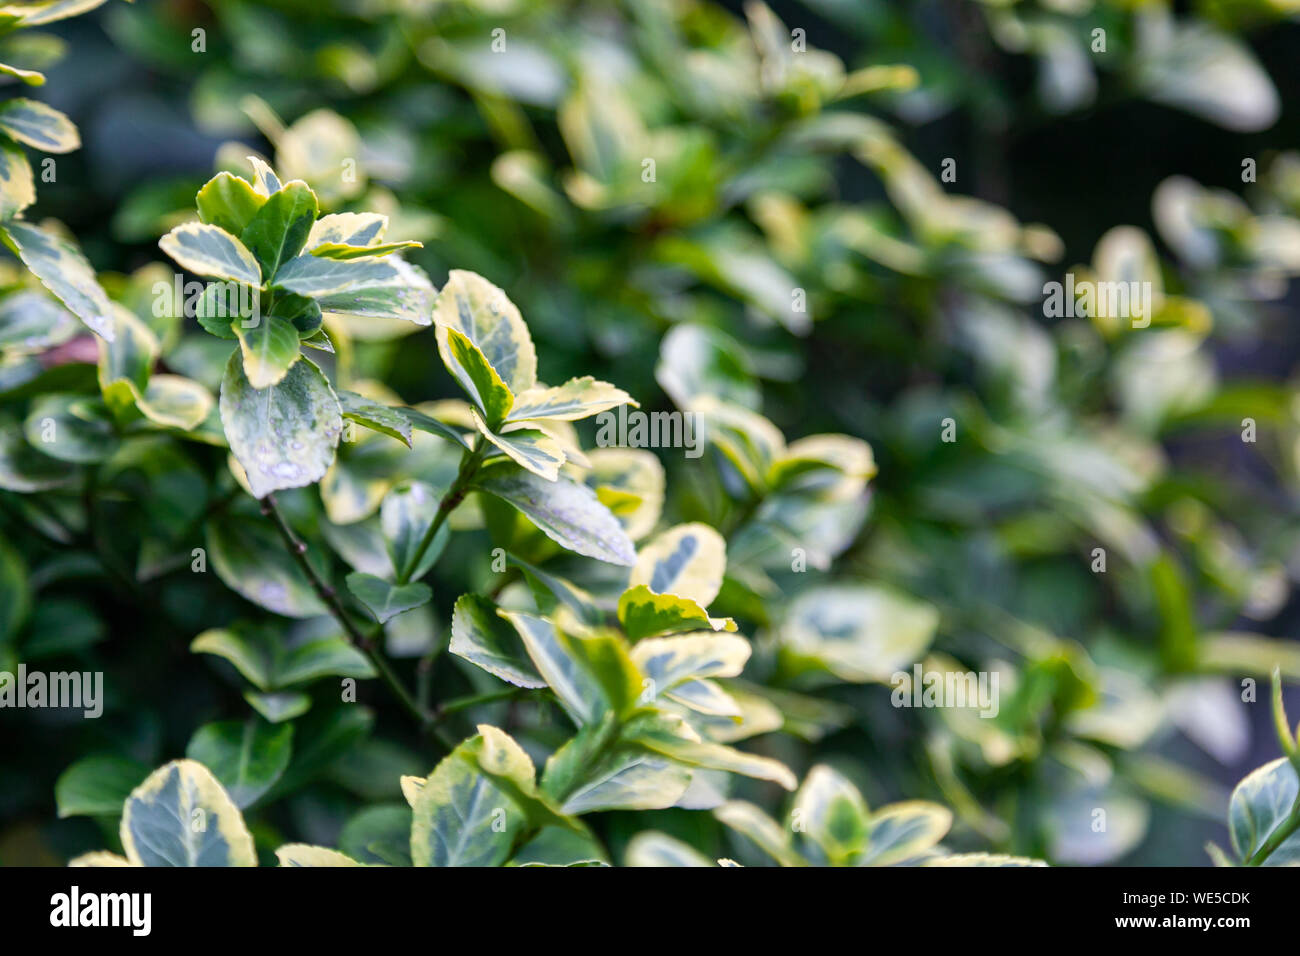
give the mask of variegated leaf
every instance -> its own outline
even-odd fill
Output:
[[[14,220],[4,224],[3,229],[8,242],[30,271],[72,312],[90,329],[104,339],[112,340],[114,310],[106,294],[99,284],[92,266],[75,246],[28,223]]]
[[[81,144],[77,129],[65,114],[41,102],[23,98],[12,98],[0,104],[0,130],[12,138],[42,151],[56,153],[66,153],[78,149]]]
[[[475,483],[477,489],[496,495],[516,507],[550,538],[569,550],[613,564],[631,566],[635,561],[635,549],[618,522],[591,490],[562,476],[555,481],[549,482],[511,463],[507,466],[495,465],[485,469]]]
[[[320,370],[310,361],[301,357],[278,384],[261,390],[255,389],[245,374],[240,353],[234,353],[227,365],[220,396],[220,415],[233,454],[244,469],[251,492],[259,498],[279,489],[304,486],[320,480],[333,461],[343,425],[338,401]]]
[[[466,337],[476,346],[513,394],[532,388],[536,379],[536,355],[527,327],[517,309],[502,290],[477,274],[453,269],[435,304],[433,319],[438,326],[454,329]],[[453,358],[445,349],[444,340],[440,338],[439,345],[445,365],[452,368]]]
[[[737,628],[735,621],[729,618],[712,618],[697,602],[669,594],[656,594],[643,584],[626,589],[620,598],[618,606],[618,618],[630,640],[637,641],[645,637],[677,633],[705,628],[713,630],[734,632]]]
[[[394,255],[381,261],[388,271],[357,280],[340,290],[321,294],[318,301],[324,311],[336,314],[407,321],[421,327],[432,324],[431,311],[436,292],[424,271]]]
[[[375,213],[331,213],[323,216],[316,221],[311,230],[306,247],[311,252],[323,245],[329,244],[366,247],[378,242],[383,236],[388,224],[388,217]]]
[[[362,865],[347,855],[332,849],[304,844],[285,844],[278,848],[275,853],[281,867],[353,867]]]
[[[517,394],[507,420],[520,421],[535,419],[579,420],[624,404],[640,407],[626,392],[612,385],[589,376],[572,379],[560,386],[548,388],[533,387]]]
[[[262,316],[259,323],[247,329],[243,323],[235,323],[233,327],[239,340],[244,372],[252,389],[266,389],[281,382],[293,364],[300,358],[299,337],[297,331],[289,321],[274,315]]]
[[[489,442],[527,470],[551,482],[558,478],[560,467],[565,463],[565,454],[559,443],[545,433],[537,429],[519,429],[499,434],[492,431],[475,410],[475,423],[481,433]]]
[[[32,169],[25,153],[14,144],[0,140],[0,220],[11,219],[33,204],[36,198]]]
[[[226,792],[207,768],[193,760],[176,760],[158,769],[133,791],[124,805],[120,828],[121,841],[128,859],[135,865],[183,867],[214,866],[257,866],[257,860],[252,839],[237,808]]]
[[[257,193],[247,180],[224,171],[211,178],[197,193],[196,203],[200,219],[203,223],[214,225],[233,235],[240,235],[258,211],[267,201],[266,197]]]
[[[498,615],[496,606],[486,598],[467,592],[456,601],[452,620],[450,652],[482,668],[497,677],[517,686],[532,688],[545,687],[546,683],[532,662],[519,630],[504,618]]]
[[[629,586],[644,584],[657,594],[670,594],[689,599],[705,607],[715,599],[721,587],[726,566],[725,541],[717,531],[705,524],[695,522],[676,526],[662,533],[639,549],[637,562],[629,578]]]
[[[199,276],[228,280],[251,286],[260,286],[262,279],[260,268],[252,253],[234,236],[217,226],[200,223],[187,223],[173,229],[159,241],[160,248],[184,269]]]
[[[341,293],[360,283],[396,282],[400,274],[392,263],[380,260],[335,260],[304,254],[290,260],[281,266],[274,279],[275,286],[300,295],[318,298]],[[330,311],[323,303],[322,309]]]

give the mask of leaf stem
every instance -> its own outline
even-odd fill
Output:
[[[1287,818],[1275,828],[1258,851],[1247,860],[1245,865],[1255,867],[1262,865],[1270,855],[1300,827],[1300,797],[1297,797]]]
[[[335,589],[325,582],[307,559],[307,545],[296,535],[279,509],[272,494],[260,499],[262,511],[275,525],[288,550],[306,576],[313,589],[332,615],[338,622],[353,645],[367,657],[381,679],[405,711],[425,730],[431,723],[430,714],[420,707],[378,648],[374,632],[364,634],[347,613]]]
[[[433,520],[418,545],[414,554],[405,567],[400,570],[396,580],[397,585],[403,585],[409,582],[448,516],[461,503],[468,492],[470,484],[491,447],[487,441],[480,438],[474,450],[463,452],[457,476],[443,497]]]
[[[472,707],[480,705],[515,699],[527,695],[535,689],[520,687],[512,687],[504,690],[488,692],[454,699],[441,704],[436,708],[432,718],[435,723],[439,722],[449,716]]]

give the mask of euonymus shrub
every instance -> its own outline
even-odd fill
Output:
[[[1170,723],[1218,755],[1203,727],[1233,718],[1233,698],[1180,693],[1201,676],[1300,672],[1291,643],[1235,630],[1282,605],[1294,523],[1212,456],[1167,454],[1166,439],[1193,427],[1231,434],[1258,417],[1262,440],[1247,450],[1294,483],[1292,389],[1213,362],[1216,344],[1263,328],[1295,273],[1296,156],[1282,153],[1235,197],[1173,175],[1152,196],[1153,234],[1122,225],[1101,235],[1089,263],[1070,266],[1055,232],[974,197],[960,141],[956,183],[910,152],[908,125],[877,90],[908,88],[940,113],[997,101],[1015,139],[1044,117],[1020,111],[1022,79],[969,70],[934,31],[928,6],[864,21],[851,3],[830,12],[841,52],[792,49],[793,29],[762,5],[648,2],[623,9],[447,4],[404,14],[366,4],[315,12],[321,56],[302,58],[294,11],[213,1],[212,36],[234,55],[189,56],[191,23],[152,4],[115,5],[107,29],[133,64],[183,76],[175,137],[199,127],[265,135],[278,179],[307,182],[322,214],[386,213],[389,236],[431,241],[420,262],[470,265],[503,283],[545,339],[547,371],[599,368],[648,404],[656,383],[682,409],[710,420],[709,453],[696,463],[619,448],[580,449],[566,422],[548,422],[566,457],[558,473],[592,489],[641,552],[664,526],[703,521],[725,537],[726,581],[705,616],[736,615],[754,649],[743,675],[707,677],[742,713],[714,716],[700,736],[811,766],[852,753],[863,792],[943,794],[956,815],[950,842],[1073,863],[1121,859],[1137,845],[1156,806],[1221,815],[1204,780],[1159,756]],[[545,581],[574,584],[612,624],[629,572],[562,547],[501,498],[469,487],[436,531],[419,567],[400,585],[428,525],[459,473],[463,439],[482,435],[469,402],[421,404],[453,437],[411,427],[408,445],[340,413],[343,436],[315,486],[277,491],[264,516],[223,464],[229,442],[216,400],[232,351],[251,385],[280,375],[286,320],[344,408],[351,392],[379,409],[403,404],[392,389],[444,378],[416,320],[327,310],[290,299],[285,255],[242,233],[246,187],[221,178],[202,206],[229,189],[236,215],[210,219],[254,256],[204,283],[180,283],[160,265],[97,278],[60,227],[15,212],[8,234],[30,269],[0,269],[0,660],[111,662],[133,677],[164,658],[199,713],[235,717],[198,727],[186,752],[218,773],[255,833],[261,856],[291,838],[334,845],[359,861],[407,840],[411,822],[397,780],[423,774],[480,721],[506,728],[540,768],[573,728],[555,694],[498,680],[462,658],[440,658],[455,597],[476,590],[511,614],[570,614]],[[1109,4],[1109,50],[1092,64],[1140,92],[1238,130],[1265,122],[1277,95],[1242,43],[1220,39],[1233,17]],[[76,759],[57,789],[61,814],[92,816],[114,842],[124,796],[184,744],[142,731],[165,712],[174,736],[181,691],[142,692],[49,746],[39,732],[21,737],[40,781]],[[189,218],[201,178],[139,177],[113,217],[80,224],[101,265]],[[995,672],[1005,695],[995,720],[953,706],[891,715],[881,684],[919,660],[926,670]],[[1141,280],[1153,293],[1148,329],[1096,315],[1043,325],[1043,278],[1061,279],[1057,265],[1085,280]],[[700,812],[606,814],[593,826],[620,861],[628,831],[672,830],[709,854],[762,859]],[[970,4],[995,27],[991,40],[1048,65],[1088,33],[1039,29],[1042,10]],[[779,785],[698,769],[678,805],[714,810],[743,795],[802,841]],[[375,678],[362,700],[390,691],[431,739],[417,754],[387,724],[397,714],[339,698],[338,682]],[[1234,78],[1208,89],[1167,55],[1195,38]],[[863,491],[876,466],[866,443],[834,434],[787,440],[759,411],[808,429],[867,435],[883,463],[867,526]],[[22,6],[22,27],[96,5],[61,0]],[[409,706],[384,659],[419,658]],[[0,35],[0,61],[30,68],[24,32]],[[248,145],[225,143],[216,167],[242,174]],[[846,169],[878,183],[861,202],[839,187]],[[137,607],[160,609],[140,635],[119,626]],[[1049,222],[1078,223],[1069,201],[1042,207]],[[500,26],[511,43],[485,60],[482,39]],[[269,103],[326,106],[280,121]],[[436,92],[437,109],[410,109],[415,87]],[[167,654],[200,634],[189,668]],[[947,77],[884,63],[946,64]],[[233,89],[241,108],[253,125],[230,125]],[[337,599],[356,633],[328,617]],[[1110,814],[1104,834],[1091,827],[1095,807]],[[31,161],[42,182],[57,157]],[[469,682],[479,703],[447,693]],[[316,465],[296,455],[271,471]]]
[[[221,172],[198,192],[199,221],[176,226],[159,243],[199,283],[152,289],[175,309],[180,297],[208,333],[230,343],[213,425],[211,396],[195,381],[154,371],[160,338],[135,311],[113,301],[100,337],[99,397],[48,395],[27,420],[31,455],[72,463],[99,463],[143,434],[185,434],[228,446],[230,473],[260,504],[260,516],[233,514],[208,525],[210,557],[220,577],[254,603],[283,617],[210,629],[193,640],[194,652],[225,659],[248,683],[245,699],[258,716],[200,727],[182,759],[166,764],[129,791],[119,817],[122,855],[91,852],[76,865],[256,865],[258,855],[241,810],[274,801],[304,777],[303,757],[346,730],[342,716],[316,740],[296,737],[295,722],[313,703],[301,689],[314,681],[379,677],[430,744],[449,751],[426,775],[400,777],[409,812],[383,808],[345,833],[344,850],[288,843],[275,851],[282,865],[468,865],[601,863],[608,857],[583,817],[600,811],[704,808],[781,864],[878,865],[916,861],[1021,863],[1014,858],[950,856],[940,846],[952,817],[941,805],[911,801],[871,811],[855,787],[828,766],[815,767],[802,786],[783,763],[732,745],[773,728],[771,704],[736,683],[752,653],[734,620],[709,612],[725,581],[727,541],[710,525],[690,521],[657,532],[664,477],[652,455],[628,449],[582,450],[572,423],[634,401],[617,387],[583,375],[553,387],[540,383],[529,329],[505,293],[476,274],[454,270],[440,292],[400,254],[417,243],[384,241],[385,216],[352,212],[319,215],[317,195],[302,181],[283,182],[256,157],[252,181]],[[380,644],[384,626],[433,599],[426,579],[470,501],[525,587],[462,595],[454,604],[449,651],[502,683],[501,691],[438,705],[405,685]],[[827,435],[792,444],[753,413],[715,401],[695,403],[710,441],[752,502],[735,526],[737,541],[765,526],[763,506],[813,509],[859,496],[874,469],[865,443]],[[468,400],[415,409],[387,399],[382,389],[344,390],[307,355],[333,353],[325,315],[432,325],[438,354]],[[540,766],[511,734],[485,723],[460,743],[447,737],[442,718],[481,701],[519,695],[556,706],[573,729]],[[352,494],[338,449],[346,427],[406,447],[413,475],[383,492],[377,526],[347,523]],[[132,771],[92,757],[70,768],[58,785],[63,812],[105,812],[105,794]],[[335,517],[330,549],[308,544],[275,494],[315,484]],[[788,827],[746,802],[724,799],[726,775],[741,775],[796,793]],[[632,862],[694,862],[702,857],[667,836],[646,831],[629,851]],[[334,618],[335,634],[295,633],[277,620]],[[566,577],[549,561],[558,550],[582,557]],[[41,427],[55,415],[53,440],[42,442]]]

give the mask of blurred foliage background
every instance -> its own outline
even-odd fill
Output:
[[[838,431],[870,441],[879,471],[868,500],[783,516],[783,534],[745,532],[746,515],[712,474],[667,449],[665,520],[703,520],[730,531],[728,580],[716,610],[736,616],[759,650],[746,678],[767,688],[784,726],[755,743],[799,771],[828,760],[857,783],[871,804],[921,796],[953,806],[960,831],[982,845],[1062,863],[1204,864],[1203,842],[1221,838],[1228,788],[1273,753],[1265,707],[1242,701],[1242,683],[1280,662],[1288,680],[1300,679],[1293,585],[1300,573],[1294,274],[1300,271],[1300,19],[1289,0],[1038,0],[1034,2],[824,0],[766,5],[684,0],[545,2],[541,0],[152,0],[111,4],[29,41],[23,55],[50,63],[41,97],[75,119],[84,146],[62,158],[35,211],[64,222],[119,298],[149,284],[158,236],[191,214],[197,186],[254,150],[312,185],[328,209],[372,208],[391,215],[389,236],[425,242],[411,257],[441,286],[450,268],[474,269],[504,289],[526,317],[550,379],[593,373],[662,411],[709,393],[770,418],[789,438]],[[97,556],[41,540],[8,491],[0,526],[23,553],[38,597],[13,646],[108,672],[109,708],[98,722],[5,712],[0,762],[0,861],[55,864],[102,841],[93,816],[56,820],[55,779],[86,754],[109,754],[149,767],[180,753],[201,722],[247,713],[235,683],[187,649],[195,634],[248,611],[214,576],[189,573],[189,543],[145,566],[141,509],[172,501],[187,526],[221,501],[219,450],[188,445],[181,459],[85,519]],[[314,728],[342,738],[256,826],[334,847],[342,823],[364,803],[396,799],[396,774],[429,769],[394,717],[374,726]],[[381,380],[411,404],[452,395],[430,336],[407,341],[398,328],[350,323],[337,360],[355,378]],[[1003,710],[997,721],[891,707],[888,674],[921,659],[1002,674]],[[1043,315],[1043,283],[1065,275],[1150,281],[1156,291],[1149,328]],[[471,541],[439,564],[434,611],[408,627],[409,657],[438,654],[455,597],[487,580],[487,546]],[[653,825],[716,855],[737,855],[707,814],[609,814],[604,834],[617,858],[627,833]],[[215,389],[221,367],[199,341],[164,360]],[[868,646],[836,650],[818,609],[831,605]],[[392,462],[354,450],[355,481],[382,489]],[[435,697],[465,692],[471,679],[449,661],[434,667]],[[0,388],[6,413],[19,416],[37,385],[8,378]],[[359,517],[326,500],[327,515],[340,527]],[[1094,806],[1108,808],[1107,834],[1089,829]],[[808,571],[791,571],[790,546],[808,551]]]

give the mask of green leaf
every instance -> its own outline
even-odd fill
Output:
[[[594,838],[564,827],[552,826],[543,828],[514,854],[508,865],[513,866],[577,866],[608,865],[605,852]]]
[[[814,852],[807,855],[823,863],[836,866],[851,865],[860,858],[867,845],[870,828],[870,812],[858,789],[847,779],[828,765],[820,764],[811,769],[795,796],[792,818],[798,822],[802,841],[810,841]]]
[[[439,326],[436,332],[439,348],[445,365],[486,418],[489,428],[499,426],[509,411],[513,402],[513,395],[484,355],[474,343],[455,329]]]
[[[405,407],[399,407],[394,409],[410,422],[413,428],[429,433],[458,445],[465,450],[472,450],[470,444],[458,430],[449,425],[413,408]]]
[[[311,708],[311,699],[307,694],[299,692],[258,692],[250,689],[244,692],[244,698],[254,710],[270,723],[276,724],[291,720],[306,713]]]
[[[282,293],[277,296],[271,310],[272,314],[288,321],[292,324],[300,337],[310,335],[320,330],[323,319],[323,310],[316,300],[293,293]]]
[[[633,642],[645,637],[703,629],[734,632],[738,627],[731,618],[713,618],[696,602],[669,594],[656,594],[643,584],[627,589],[619,599],[618,616],[624,630]]]
[[[150,768],[133,760],[111,756],[91,756],[79,760],[61,774],[55,784],[55,798],[60,818],[75,816],[117,816],[131,791],[147,777]]]
[[[31,405],[24,427],[27,439],[33,447],[52,458],[75,463],[96,463],[106,460],[120,445],[107,409],[101,400],[64,394],[42,396]]]
[[[226,659],[248,680],[261,691],[270,692],[303,684],[328,676],[368,678],[376,676],[376,672],[366,657],[340,634],[320,635],[308,631],[288,636],[278,634],[267,626],[237,626],[207,630],[194,639],[190,647],[192,652],[212,654]]]
[[[518,393],[532,388],[536,380],[536,355],[527,327],[517,309],[500,289],[477,274],[461,270],[451,270],[446,284],[439,294],[433,312],[434,324],[463,334],[480,351],[510,393]],[[444,362],[450,370],[455,364],[440,335],[439,348]],[[490,415],[489,422],[495,424]]]
[[[344,418],[394,438],[402,442],[409,448],[412,443],[412,428],[410,420],[398,410],[388,407],[351,391],[339,390],[337,395]]]
[[[154,772],[131,793],[124,806],[120,829],[121,841],[130,863],[143,866],[257,866],[257,860],[252,839],[236,806],[212,774],[200,764],[191,760],[178,760],[165,765]]]
[[[0,141],[0,220],[10,220],[35,202],[36,195],[32,170],[24,151],[7,141]]]
[[[113,341],[98,340],[98,380],[106,402],[115,413],[120,415],[125,408],[135,404],[147,387],[152,369],[160,351],[158,340],[152,331],[128,309],[120,308],[115,316],[116,335]]]
[[[482,668],[500,679],[521,687],[540,688],[546,685],[530,658],[519,631],[499,615],[497,607],[488,599],[476,594],[466,593],[457,600],[453,611],[450,646],[450,652]]]
[[[1280,111],[1280,97],[1272,81],[1246,44],[1230,34],[1216,29],[1197,18],[1174,18],[1166,14],[1164,27],[1138,31],[1139,46],[1134,52],[1135,73],[1134,81],[1145,96],[1157,102],[1181,109],[1236,132],[1253,132],[1266,129],[1274,123]]]
[[[208,522],[206,541],[209,559],[216,574],[230,588],[259,606],[288,617],[303,618],[324,614],[327,610],[269,522],[240,516],[228,516]]]
[[[44,455],[31,445],[17,429],[6,426],[0,428],[0,489],[24,494],[56,488],[71,482],[76,476],[76,472],[58,459]]]
[[[267,201],[266,197],[259,195],[247,181],[223,170],[207,182],[199,191],[196,197],[196,204],[201,222],[219,227],[231,235],[238,236],[243,232],[258,211]]]
[[[514,461],[532,473],[548,481],[558,479],[560,467],[565,463],[565,454],[561,445],[550,436],[538,429],[518,429],[505,434],[494,433],[483,421],[478,412],[474,410],[475,425],[484,437]]]
[[[299,255],[306,243],[318,211],[317,197],[303,181],[291,181],[271,195],[260,207],[239,235],[240,240],[252,253],[261,267],[261,274],[273,283],[281,266]]]
[[[234,329],[239,340],[244,374],[250,387],[256,390],[268,389],[280,383],[297,360],[301,357],[298,332],[289,321],[274,315],[264,316],[254,327],[246,328],[243,323],[235,323]]]
[[[919,659],[930,644],[938,624],[938,615],[933,607],[876,585],[836,585],[805,590],[791,605],[780,633],[784,653],[800,665],[820,667],[842,680],[853,682],[888,681],[894,673]]]
[[[301,343],[304,347],[308,347],[329,353],[334,355],[335,351],[333,344],[325,330],[322,327],[303,339]]]
[[[639,548],[637,561],[629,578],[629,586],[644,584],[657,594],[670,594],[691,600],[704,607],[714,600],[721,588],[726,566],[725,541],[717,531],[705,524],[695,522],[675,526]]]
[[[55,153],[66,153],[78,149],[81,144],[77,129],[65,114],[41,102],[23,98],[12,98],[0,104],[0,130],[16,140],[43,151]]]
[[[690,680],[682,683],[672,690],[666,693],[666,697],[700,714],[714,717],[727,718],[738,723],[745,722],[745,711],[737,699],[714,682],[707,680]],[[723,740],[718,731],[710,726],[709,734]],[[779,713],[776,725],[780,726]],[[747,732],[745,736],[753,735]]]
[[[353,703],[338,704],[332,708],[322,707],[319,701],[316,708],[297,725],[295,731],[296,744],[289,768],[264,797],[264,801],[269,804],[311,782],[352,749],[373,730],[374,714],[366,707]]]
[[[552,388],[532,387],[516,395],[507,420],[516,421],[547,419],[572,421],[582,419],[624,404],[640,407],[627,393],[606,382],[596,380],[590,376],[572,379],[561,386]]]
[[[245,315],[239,299],[244,296],[244,290],[249,290],[246,304],[251,305],[255,298],[260,309],[260,293],[251,287],[224,281],[208,283],[195,303],[194,314],[201,327],[210,334],[223,339],[233,340],[237,338],[234,328],[235,320],[248,321],[257,313]]]
[[[594,596],[566,579],[543,570],[513,555],[509,559],[523,570],[533,587],[534,596],[540,607],[545,603],[539,596],[539,588],[543,588],[555,599],[575,612],[580,620],[589,626],[597,626],[603,621],[603,615]]]
[[[1242,863],[1251,860],[1290,815],[1296,802],[1300,787],[1295,766],[1286,758],[1279,758],[1255,770],[1241,781],[1232,792],[1228,813],[1228,825],[1233,849]],[[1279,845],[1262,863],[1268,866],[1300,865],[1300,830],[1296,830]]]
[[[1300,680],[1300,645],[1290,639],[1273,638],[1245,632],[1212,632],[1202,635],[1199,665],[1205,670],[1236,675],[1242,673],[1267,677],[1275,666],[1279,667],[1283,676],[1289,680]]]
[[[244,721],[225,721],[207,724],[199,728],[191,738],[186,750],[186,757],[205,765],[226,789],[236,806],[242,809],[254,804],[282,775],[289,764],[292,750],[293,726],[289,724],[276,724],[250,718]]]
[[[75,315],[89,328],[103,339],[112,340],[114,310],[106,294],[99,284],[92,266],[74,245],[25,222],[9,221],[3,227],[7,241],[30,271]]]
[[[318,367],[304,357],[294,363],[279,384],[256,390],[245,374],[240,354],[235,353],[228,362],[221,387],[219,413],[232,452],[245,471],[251,491],[259,498],[282,488],[300,487],[318,481],[332,464],[343,425],[338,400]]]
[[[774,462],[768,480],[773,489],[794,492],[824,500],[840,501],[860,495],[877,470],[871,446],[864,441],[839,434],[809,435],[790,443],[784,455]]]
[[[203,277],[228,280],[252,286],[261,286],[262,277],[257,261],[249,250],[234,236],[217,226],[199,223],[186,223],[173,229],[159,240],[159,247],[185,270]]]
[[[432,599],[432,590],[426,585],[417,581],[399,586],[376,576],[360,572],[353,572],[346,576],[346,584],[353,595],[364,604],[381,624],[386,622],[401,613],[426,604]]]
[[[699,441],[701,436],[718,451],[739,474],[753,494],[767,494],[767,478],[774,462],[783,456],[786,450],[784,436],[768,419],[747,409],[724,403],[710,395],[701,395],[692,402],[695,441]]]
[[[393,866],[411,866],[410,843],[412,812],[407,806],[379,805],[365,808],[351,817],[340,832],[339,843],[342,850],[362,864],[385,864]]]
[[[476,488],[501,498],[519,510],[550,538],[569,550],[616,565],[631,566],[635,563],[635,549],[617,520],[591,490],[562,476],[552,483],[512,464],[507,467],[495,466],[483,469],[475,483]]]

